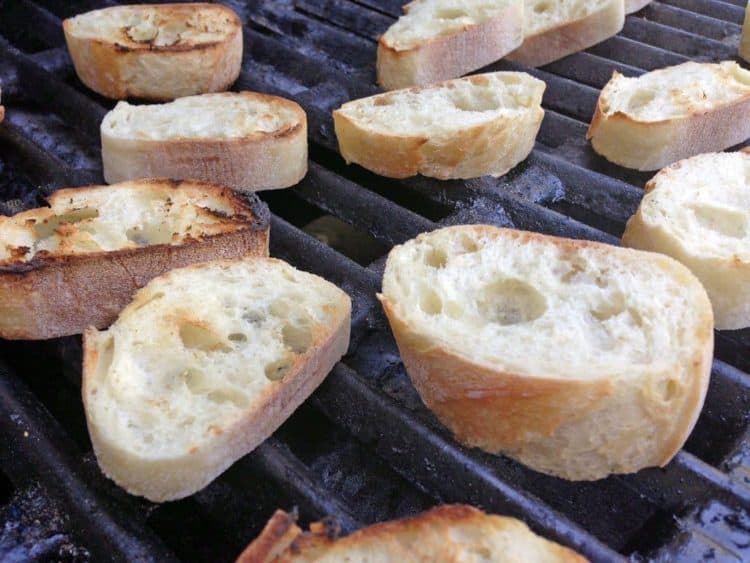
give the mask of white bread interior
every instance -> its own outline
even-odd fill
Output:
[[[637,77],[626,77],[616,72],[601,92],[595,113],[587,134],[595,151],[610,161],[623,166],[640,170],[655,170],[682,159],[698,154],[726,149],[750,137],[750,72],[731,60],[715,64],[690,62],[649,72]]]
[[[525,158],[531,151],[544,114],[540,104],[546,84],[525,73],[515,72],[496,72],[447,81],[430,87],[399,90],[348,102],[334,112],[334,122],[340,149],[343,157],[381,175],[398,178],[420,174],[442,179],[455,178],[471,178],[487,175],[499,176],[505,173]]]
[[[321,382],[348,347],[351,303],[347,295],[331,283],[274,259],[252,258],[243,260],[210,262],[172,271],[149,282],[108,330],[99,332],[91,328],[84,336],[83,396],[89,430],[97,460],[104,473],[129,492],[157,502],[185,497],[203,488],[230,465],[260,444],[298,407]]]
[[[717,329],[738,329],[750,326],[750,154],[742,151],[731,153],[714,153],[699,155],[673,164],[659,172],[646,186],[646,193],[636,214],[628,221],[623,238],[624,245],[669,255],[687,266],[701,281],[711,300]]]
[[[298,183],[307,172],[307,123],[305,111],[296,103],[280,97],[252,92],[207,94],[185,97],[166,104],[136,105],[121,102],[104,117],[101,126],[102,152],[104,178],[109,183],[144,177],[190,178],[216,182],[245,192],[289,187]]]
[[[663,255],[481,225],[452,227],[425,234],[391,251],[386,265],[381,298],[410,377],[425,403],[461,442],[493,452],[503,452],[534,469],[571,480],[593,480],[615,473],[631,473],[645,467],[665,465],[685,442],[701,410],[709,378],[713,346],[712,314],[706,291],[686,267]]]

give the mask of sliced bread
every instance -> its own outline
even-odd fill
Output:
[[[750,61],[750,3],[746,7],[743,25],[742,28],[739,49],[739,56],[743,58],[746,61]]]
[[[399,90],[346,103],[333,113],[336,133],[342,155],[347,162],[353,162],[384,176],[399,178],[420,174],[442,179],[502,175],[523,160],[531,151],[544,114],[540,104],[546,84],[525,73],[513,72],[496,72],[447,81],[430,87]]]
[[[137,290],[154,277],[172,268],[213,259],[249,256],[267,256],[270,215],[266,206],[255,197],[243,197],[224,187],[193,181],[141,180],[108,186],[95,186],[57,190],[48,198],[49,206],[22,212],[10,217],[0,217],[0,337],[12,339],[43,339],[81,333],[90,325],[102,328],[111,323]]]
[[[154,100],[168,100],[189,95],[226,90],[239,76],[243,48],[241,23],[236,13],[219,3],[172,4],[119,6],[96,10],[67,19],[63,23],[65,38],[76,72],[83,83],[96,92],[108,98],[121,99],[132,97]]]
[[[646,193],[636,214],[628,221],[623,238],[623,245],[663,253],[676,259],[688,267],[701,281],[711,300],[717,329],[736,329],[750,326],[750,154],[743,152],[704,154],[678,162],[660,171],[646,186]]]
[[[612,78],[602,90],[587,135],[595,151],[610,161],[626,167],[644,171],[659,169],[678,160],[703,153],[726,149],[750,137],[750,72],[731,60],[715,64],[690,62],[650,72],[634,78],[628,78],[615,71]]]
[[[270,436],[317,387],[348,348],[351,304],[348,296],[331,283],[271,258],[248,258],[243,260],[210,262],[173,270],[153,280],[135,296],[108,331],[98,332],[91,327],[84,335],[83,400],[93,448],[102,471],[128,492],[158,502],[181,498],[200,490],[231,465]]]
[[[305,111],[297,104],[284,98],[251,92],[209,94],[185,97],[163,105],[132,105],[122,101],[106,115],[101,125],[102,156],[105,181],[111,183],[145,177],[191,178],[214,182],[242,191],[284,188],[297,184],[307,172],[307,123]]]
[[[513,518],[487,514],[468,505],[443,505],[411,517],[372,525],[345,537],[337,538],[335,529],[324,522],[313,523],[307,533],[295,525],[295,519],[283,511],[277,510],[258,538],[254,540],[238,558],[237,563],[269,563],[338,562],[361,563],[373,562],[386,563],[404,563],[438,561],[482,561],[498,563],[586,563],[586,559],[574,551],[537,536],[522,522]]]
[[[619,33],[624,24],[625,12],[623,0],[525,0],[525,37],[521,46],[506,57],[509,60],[531,66],[541,66],[587,48]]]
[[[379,38],[377,54],[377,70],[378,82],[384,89],[395,89],[428,84],[458,77],[498,60],[522,44],[524,19],[523,0],[415,0],[403,6],[405,14]]]
[[[396,338],[406,370],[424,402],[463,444],[506,454],[536,470],[572,480],[595,480],[613,473],[631,473],[645,467],[665,465],[684,444],[700,412],[708,384],[713,350],[713,315],[705,290],[689,270],[670,257],[591,242],[556,238],[533,233],[480,225],[451,227],[426,234],[393,249],[388,258],[380,297]]]

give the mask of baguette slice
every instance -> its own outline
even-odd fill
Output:
[[[636,214],[627,222],[622,244],[635,248],[663,253],[683,263],[699,278],[710,297],[715,318],[715,326],[719,329],[736,329],[750,326],[750,154],[743,152],[704,154],[678,162],[660,171],[646,186],[646,193]]]
[[[65,20],[63,26],[66,41],[76,72],[83,83],[96,92],[108,98],[121,99],[132,97],[158,101],[169,100],[184,96],[226,90],[239,76],[243,50],[241,22],[237,14],[227,7],[216,4],[201,3],[189,4],[173,4],[120,6],[91,11]]]
[[[128,492],[158,502],[185,497],[205,487],[223,471],[270,436],[318,386],[348,347],[351,303],[345,292],[319,277],[295,269],[278,259],[248,258],[243,260],[210,262],[174,270],[151,281],[122,312],[117,320],[107,331],[86,330],[84,341],[83,398],[92,445],[102,471]]]
[[[625,10],[623,0],[527,0],[525,6],[525,37],[522,45],[506,57],[508,60],[535,67],[544,65],[597,44],[618,33],[624,26]]]
[[[10,217],[0,217],[0,337],[11,339],[43,339],[81,333],[90,325],[102,328],[110,324],[136,291],[154,277],[173,268],[217,258],[231,258],[251,255],[267,257],[270,216],[267,206],[254,197],[243,197],[224,187],[194,181],[143,180],[107,186],[96,186],[58,190],[49,197],[49,207],[25,211]]]
[[[641,10],[651,2],[651,0],[625,0],[624,4],[625,8],[625,14],[631,14]]]
[[[408,373],[424,402],[463,444],[504,453],[538,471],[572,480],[595,480],[613,473],[630,473],[649,466],[664,466],[684,444],[701,410],[709,379],[713,347],[712,312],[706,292],[689,270],[668,256],[481,225],[452,227],[425,234],[390,251],[384,275],[382,301]]]
[[[743,58],[746,61],[750,61],[750,3],[746,8],[744,20],[741,35],[739,49],[739,56]]]
[[[307,172],[307,123],[305,111],[297,104],[284,98],[251,92],[208,94],[182,98],[163,105],[132,105],[122,101],[106,115],[101,125],[102,155],[105,180],[109,183],[144,177],[192,178],[215,182],[243,191],[284,188],[297,184]]]
[[[259,537],[253,541],[239,557],[236,563],[272,563],[335,562],[364,563],[368,562],[391,563],[402,563],[436,561],[488,561],[500,563],[586,563],[586,559],[574,551],[536,535],[522,522],[513,518],[487,514],[468,505],[443,505],[414,516],[372,525],[343,538],[336,538],[336,530],[324,522],[312,523],[309,532],[303,532],[295,523],[295,519],[283,511],[277,510],[269,521]]]
[[[402,178],[419,174],[442,179],[457,178],[471,178],[487,175],[499,176],[510,170],[531,152],[544,114],[540,104],[546,84],[525,73],[513,72],[495,72],[448,81],[433,86],[395,91],[346,103],[333,113],[335,129],[342,155],[347,162],[354,162],[374,172],[387,177]]]
[[[384,89],[395,89],[428,84],[458,77],[498,60],[522,44],[524,20],[523,0],[465,0],[458,2],[447,0],[415,0],[403,6],[405,14],[379,38],[377,54],[377,70],[378,82]]]
[[[615,71],[612,78],[602,90],[587,136],[595,151],[610,161],[623,166],[643,171],[659,169],[676,161],[698,154],[726,149],[750,137],[750,73],[731,60],[715,64],[689,62],[647,73],[635,78],[627,78]]]

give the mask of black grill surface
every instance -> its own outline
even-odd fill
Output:
[[[262,194],[273,212],[271,254],[337,283],[353,297],[352,343],[348,354],[313,397],[271,438],[200,493],[182,501],[157,505],[127,495],[101,475],[91,452],[80,399],[80,338],[68,338],[39,343],[0,343],[0,510],[4,525],[0,535],[0,561],[231,561],[276,509],[298,507],[302,522],[332,515],[346,532],[370,523],[415,513],[442,502],[464,502],[523,519],[537,532],[575,548],[593,560],[750,561],[750,436],[747,429],[750,392],[750,331],[717,332],[712,379],[703,413],[686,446],[667,467],[588,483],[571,483],[536,473],[508,459],[459,446],[423,406],[406,376],[389,329],[375,298],[387,249],[420,233],[447,224],[486,223],[617,244],[627,218],[636,210],[647,175],[611,165],[592,152],[583,137],[600,89],[615,69],[629,75],[687,60],[715,61],[735,57],[744,9],[743,0],[661,0],[628,17],[621,35],[537,70],[500,62],[485,70],[522,69],[546,81],[545,117],[533,155],[504,177],[444,182],[423,178],[389,180],[345,164],[338,153],[330,112],[343,102],[374,93],[375,40],[400,13],[402,0],[260,0],[227,2],[245,22],[245,61],[235,90],[250,89],[282,95],[300,103],[308,113],[311,160],[308,177],[294,189]],[[40,203],[51,188],[101,182],[98,124],[113,104],[87,90],[76,78],[64,45],[60,19],[114,2],[27,0],[0,0],[0,77],[7,114],[0,131],[0,212],[8,214]]]

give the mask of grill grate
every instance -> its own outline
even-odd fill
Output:
[[[236,89],[253,89],[286,96],[300,103],[308,113],[312,160],[308,176],[297,188],[263,195],[273,211],[271,253],[325,277],[346,290],[353,298],[352,344],[348,355],[310,400],[273,437],[203,491],[186,500],[159,506],[128,496],[100,475],[92,456],[79,399],[80,339],[0,344],[0,491],[20,497],[43,490],[52,508],[64,516],[64,539],[39,553],[48,558],[85,560],[88,549],[93,560],[230,560],[257,533],[274,508],[298,506],[303,520],[334,515],[345,530],[418,511],[438,502],[467,502],[524,519],[535,531],[572,546],[597,562],[632,558],[739,561],[750,558],[750,442],[747,413],[750,399],[750,330],[717,333],[712,380],[704,410],[687,445],[668,467],[591,483],[568,483],[536,473],[510,460],[458,446],[423,406],[407,378],[374,293],[379,287],[383,258],[365,267],[300,229],[313,218],[330,214],[387,248],[440,225],[480,222],[616,243],[626,220],[637,207],[647,175],[613,166],[592,153],[583,137],[599,91],[614,69],[631,75],[688,59],[718,60],[735,56],[744,10],[741,0],[658,0],[627,20],[623,33],[591,49],[529,72],[546,81],[545,118],[533,155],[506,177],[447,183],[425,178],[390,180],[344,164],[337,151],[329,112],[345,101],[374,93],[374,40],[399,14],[402,0],[259,0],[228,2],[245,21],[246,56]],[[89,92],[76,80],[61,34],[60,19],[114,2],[26,0],[0,0],[0,78],[8,111],[0,135],[0,212],[34,204],[51,187],[101,182],[98,142],[99,122],[112,103]],[[501,61],[488,69],[520,69]],[[0,558],[10,553],[0,537]],[[84,548],[70,547],[67,533]]]

